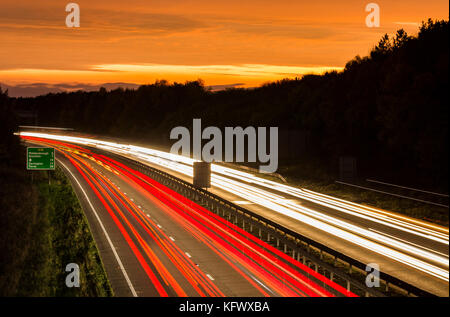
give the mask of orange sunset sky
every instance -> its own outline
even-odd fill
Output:
[[[38,83],[95,84],[121,82],[141,84],[152,83],[157,79],[182,82],[202,78],[206,85],[226,85],[241,84],[248,87],[283,78],[292,78],[307,73],[319,73],[329,69],[342,69],[347,61],[357,55],[366,55],[384,33],[393,34],[398,28],[403,28],[411,35],[416,33],[421,21],[428,18],[439,19],[448,19],[449,4],[446,0],[345,1],[317,0],[313,1],[263,0],[129,0],[125,1],[101,0],[76,0],[81,10],[81,28],[67,28],[65,6],[72,1],[50,0],[29,1],[17,0],[0,0],[0,83],[11,85]],[[377,3],[381,10],[381,28],[368,28],[365,24],[365,6],[371,2]]]

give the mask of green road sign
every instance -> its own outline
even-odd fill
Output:
[[[27,170],[55,170],[55,152],[54,148],[43,148],[27,147]]]

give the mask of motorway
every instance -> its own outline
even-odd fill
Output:
[[[214,164],[212,164],[212,192],[238,204],[243,204],[246,208],[299,233],[364,263],[377,263],[382,271],[439,296],[448,296],[448,267],[448,228],[443,227],[390,212],[349,202],[304,189],[291,187],[287,185],[265,179],[249,173]],[[31,136],[63,141],[98,148],[106,152],[111,152],[135,159],[188,181],[192,181],[192,159],[143,147],[86,138],[23,132],[23,136]]]
[[[146,176],[104,155],[98,155],[78,145],[47,139],[23,137],[28,143],[54,147],[57,151],[57,163],[69,177],[85,212],[108,276],[116,296],[203,296],[207,297],[228,296],[258,297],[263,296],[354,296],[354,294],[260,240],[241,230],[237,227]]]

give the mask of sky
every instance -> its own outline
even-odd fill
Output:
[[[449,3],[442,0],[419,0],[373,1],[380,6],[380,28],[366,27],[366,5],[372,1],[350,0],[337,1],[333,0],[229,0],[225,1],[207,0],[74,0],[80,6],[80,28],[68,28],[65,23],[67,14],[65,7],[71,1],[53,0],[0,0],[0,83],[9,87],[21,87],[21,93],[26,94],[27,87],[51,87],[64,90],[95,87],[104,83],[150,84],[157,80],[183,82],[201,78],[207,86],[224,87],[254,87],[270,81],[298,77],[308,73],[322,73],[328,70],[341,70],[350,59],[357,55],[366,56],[384,33],[393,34],[402,27],[411,35],[417,33],[420,22],[429,18],[448,19]]]

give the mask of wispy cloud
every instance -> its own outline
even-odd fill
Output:
[[[92,70],[111,71],[119,71],[123,72],[167,74],[171,73],[180,74],[192,73],[200,75],[229,75],[247,77],[255,77],[270,78],[279,77],[281,73],[284,76],[299,76],[312,73],[322,73],[326,71],[337,70],[342,70],[342,67],[316,66],[307,67],[297,66],[270,65],[258,64],[226,65],[174,65],[152,64],[108,64],[104,65],[92,66]]]
[[[56,0],[1,0],[0,21],[0,80],[9,84],[22,82],[33,83],[43,80],[50,83],[78,81],[94,84],[105,82],[125,82],[148,83],[158,79],[181,82],[202,78],[209,85],[225,85],[230,83],[243,83],[247,86],[256,86],[266,81],[339,68],[356,55],[366,55],[385,32],[391,34],[401,27],[409,33],[416,31],[419,19],[448,17],[448,4],[441,0],[428,0],[426,5],[419,1],[400,0],[396,1],[380,0],[382,11],[382,28],[366,28],[364,21],[366,13],[360,0],[347,1],[235,0],[222,1],[200,0],[151,0],[76,0],[81,8],[81,28],[68,29],[65,25],[66,13],[64,9],[68,1]]]
[[[288,78],[301,77],[306,74],[321,74],[328,71],[341,71],[343,67],[321,66],[296,66],[253,64],[223,65],[179,65],[157,64],[105,64],[92,66],[85,70],[24,69],[0,70],[0,77],[5,83],[15,87],[10,91],[14,94],[23,95],[23,91],[28,91],[32,94],[37,94],[44,90],[55,92],[81,89],[86,90],[95,90],[105,82],[122,83],[149,84],[163,79],[169,82],[182,82],[203,79],[207,86],[218,87],[222,85],[238,85],[244,87],[255,87],[267,82]],[[86,78],[95,80],[97,84],[78,84],[74,81],[83,82]],[[36,82],[46,77],[47,83],[42,85]],[[67,83],[60,83],[63,79]]]
[[[9,85],[0,82],[0,87],[3,91],[8,89],[8,95],[11,97],[34,97],[51,93],[57,93],[79,91],[97,91],[102,87],[108,90],[113,90],[118,88],[129,89],[136,89],[141,85],[132,83],[105,83],[96,85],[84,83],[58,83],[54,84],[48,83],[33,83]],[[235,83],[231,84],[215,85],[206,86],[205,89],[209,90],[214,92],[232,88],[238,88],[246,85],[243,83]]]
[[[59,83],[55,84],[45,83],[31,83],[11,85],[0,83],[0,87],[4,90],[8,90],[8,95],[12,97],[33,97],[50,93],[54,93],[69,92],[81,90],[86,91],[95,91],[100,89],[101,86],[108,90],[119,88],[119,87],[131,89],[135,89],[139,87],[139,84],[125,83],[106,83],[97,85],[82,83]]]
[[[396,25],[401,25],[412,26],[419,27],[421,23],[415,22],[392,22]]]
[[[208,89],[212,91],[219,91],[228,89],[233,88],[239,88],[245,85],[244,83],[237,83],[233,84],[217,85],[206,86],[208,87],[205,88]]]

